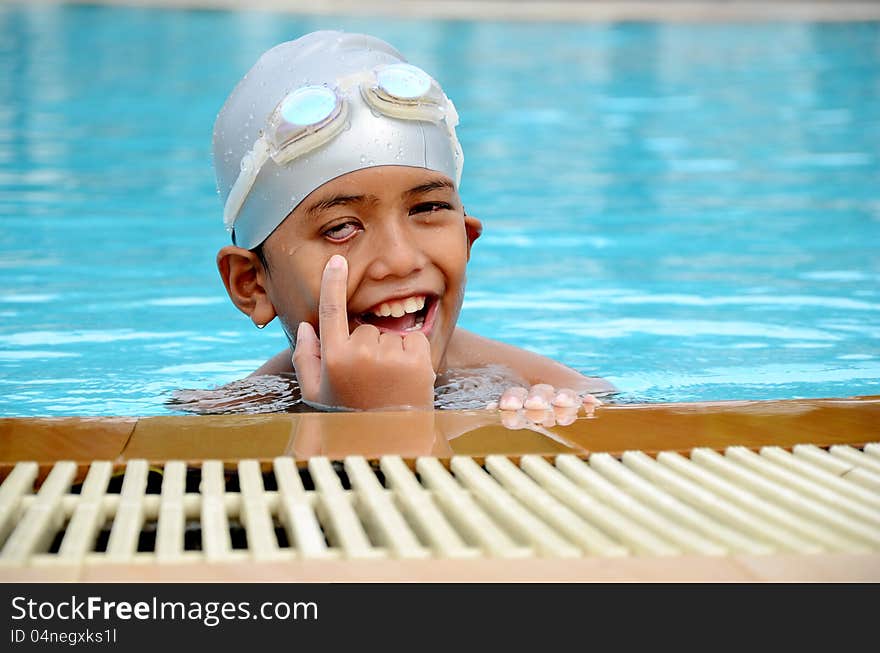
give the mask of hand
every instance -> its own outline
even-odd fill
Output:
[[[349,334],[347,310],[347,260],[339,255],[333,255],[324,268],[319,299],[319,319],[320,341],[311,324],[303,322],[299,325],[293,363],[305,402],[318,407],[344,409],[407,408],[433,408],[435,374],[432,365],[429,342],[422,332],[413,332],[403,336],[393,333],[381,333],[375,326],[362,324]]]
[[[510,387],[504,391],[497,406],[500,410],[548,410],[552,406],[564,408],[579,407],[583,405],[587,407],[594,407],[602,404],[602,402],[589,393],[580,394],[571,389],[565,388],[556,389],[548,384],[535,384],[529,389],[519,386]]]
[[[539,425],[545,427],[564,426],[574,422],[583,406],[588,416],[592,414],[596,407],[602,405],[601,401],[587,393],[580,394],[568,388],[556,389],[548,384],[537,384],[528,389],[521,386],[510,387],[504,391],[497,404],[490,404],[489,408],[498,408],[502,413],[501,420],[504,425],[511,429],[527,428],[533,425]]]

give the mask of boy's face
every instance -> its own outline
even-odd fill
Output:
[[[264,243],[263,250],[270,269],[265,279],[266,293],[290,338],[301,321],[308,321],[319,331],[318,311],[322,276],[325,264],[333,254],[342,254],[348,261],[347,298],[349,333],[362,324],[374,324],[379,330],[402,333],[421,330],[430,342],[433,368],[440,371],[462,304],[465,287],[465,272],[472,244],[482,229],[478,219],[466,215],[459,196],[448,176],[416,167],[384,166],[358,170],[326,183],[308,195]]]

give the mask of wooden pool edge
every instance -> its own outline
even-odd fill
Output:
[[[511,415],[493,411],[419,411],[344,413],[281,413],[246,415],[111,417],[0,417],[0,474],[18,462],[34,461],[45,467],[66,459],[85,466],[98,459],[121,465],[138,458],[159,464],[173,459],[195,464],[207,459],[234,463],[245,458],[269,461],[278,456],[292,456],[301,462],[318,455],[340,460],[350,454],[376,459],[389,454],[411,459],[427,455],[445,459],[461,454],[479,459],[495,453],[517,458],[526,454],[549,455],[606,452],[618,455],[627,450],[687,452],[696,447],[719,449],[736,444],[754,449],[770,445],[787,448],[806,441],[821,447],[842,444],[857,446],[880,439],[880,395],[867,397],[653,404],[606,404],[566,425],[541,423],[541,416],[521,414],[511,424]]]

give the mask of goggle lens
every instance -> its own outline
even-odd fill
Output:
[[[348,125],[349,105],[344,95],[351,87],[341,82],[337,90],[321,85],[308,85],[291,92],[278,104],[269,119],[266,131],[261,133],[250,152],[243,157],[241,172],[230,190],[224,210],[224,221],[229,231],[233,230],[235,221],[263,166],[271,158],[277,165],[283,165],[330,141]],[[384,66],[368,75],[360,74],[348,81],[358,84],[363,98],[372,109],[387,116],[408,120],[421,120],[439,124],[445,121],[448,133],[457,147],[454,128],[458,121],[457,113],[434,80],[425,72],[410,64],[399,63]],[[456,170],[456,184],[460,176],[460,169]]]
[[[415,100],[423,97],[431,90],[432,80],[425,72],[409,64],[394,64],[381,69],[377,74],[377,81],[381,89],[391,96],[404,100]]]
[[[288,95],[284,100],[280,108],[280,113],[284,120],[292,125],[305,127],[319,124],[330,117],[335,111],[338,101],[336,94],[329,88],[321,86],[308,86],[299,89]]]

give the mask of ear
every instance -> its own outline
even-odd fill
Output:
[[[268,274],[256,254],[243,248],[230,245],[222,248],[217,255],[217,266],[229,297],[238,309],[249,316],[256,326],[262,327],[276,317],[276,312],[267,292],[266,281]]]
[[[465,227],[468,241],[467,252],[469,261],[472,244],[480,237],[483,228],[481,222],[475,217],[465,214],[464,218],[465,222]]]

